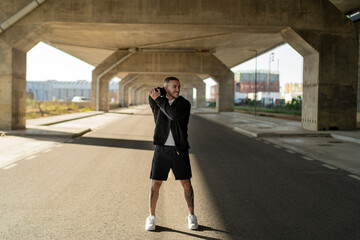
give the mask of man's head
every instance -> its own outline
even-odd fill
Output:
[[[174,77],[167,77],[164,81],[164,89],[166,90],[168,99],[170,100],[175,99],[179,97],[180,89],[180,82],[178,78]]]

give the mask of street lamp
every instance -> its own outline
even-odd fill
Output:
[[[254,116],[256,116],[256,107],[257,103],[256,105],[257,95],[257,57],[258,53],[257,50],[248,50],[250,51],[254,51],[255,53],[255,75],[254,90]]]
[[[269,88],[270,83],[271,69],[271,62],[275,61],[274,60],[274,52],[272,52],[269,56],[269,67],[267,81],[266,89],[266,93],[268,97],[269,100],[270,97],[270,86]]]

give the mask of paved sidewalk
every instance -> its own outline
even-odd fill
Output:
[[[196,109],[193,113],[201,117],[232,129],[242,134],[252,137],[262,139],[267,143],[271,143],[295,152],[308,156],[308,160],[319,160],[331,166],[345,170],[353,174],[360,176],[360,130],[348,131],[312,131],[301,128],[301,122],[261,116],[256,116],[237,112],[217,113],[213,110],[209,109]]]
[[[0,168],[5,168],[15,164],[18,160],[25,159],[33,155],[46,150],[61,142],[72,141],[72,139],[80,136],[90,131],[92,131],[102,127],[116,120],[120,117],[124,117],[127,114],[133,114],[144,109],[144,106],[136,106],[138,107],[123,108],[114,110],[107,113],[94,111],[81,113],[67,114],[58,116],[27,120],[27,128],[23,130],[14,130],[4,131],[0,130],[0,136],[3,135],[0,139]]]
[[[88,121],[87,125],[82,123],[85,121],[81,121],[81,124],[74,124],[74,120],[91,119],[97,119],[92,117],[103,115],[107,113],[100,111],[90,111],[88,112],[67,114],[56,116],[27,120],[26,123],[26,129],[20,130],[7,130],[1,131],[0,129],[0,134],[3,133],[7,136],[35,136],[56,137],[75,138],[84,134],[92,130],[98,126],[103,125],[103,122],[95,121]],[[128,108],[121,108],[109,111],[109,113],[126,114],[132,114],[143,109],[143,106],[135,106]]]

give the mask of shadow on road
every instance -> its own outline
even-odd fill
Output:
[[[360,212],[360,185],[357,180],[349,178],[347,172],[338,169],[332,170],[325,168],[318,161],[306,161],[301,155],[288,152],[284,149],[244,136],[224,127],[196,116],[191,116],[189,128],[190,152],[194,157],[191,161],[196,160],[200,173],[193,172],[193,175],[200,174],[203,178],[210,194],[209,200],[215,203],[219,217],[224,224],[226,229],[234,239],[268,239],[285,240],[322,239],[326,240],[345,239],[360,239],[360,214],[355,214]],[[196,202],[195,196],[195,204],[201,205],[201,202]]]
[[[109,112],[112,114],[128,115],[144,116],[153,116],[153,114],[151,113],[145,114],[147,113],[142,113],[126,112]]]
[[[220,240],[219,238],[215,238],[211,237],[198,235],[193,233],[181,231],[174,229],[161,226],[156,226],[156,230],[153,232],[172,232],[182,234],[191,237],[193,237],[201,239]],[[198,230],[193,230],[193,232],[197,232],[212,231],[217,232],[228,233],[226,232],[221,230],[213,229],[213,228],[200,225]]]
[[[135,140],[123,139],[102,138],[88,137],[82,137],[71,142],[71,144],[79,144],[97,146],[107,147],[122,148],[134,149],[141,150],[154,150],[154,147],[152,141]]]

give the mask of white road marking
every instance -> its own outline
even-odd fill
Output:
[[[70,143],[74,141],[75,140],[70,140],[65,142]]]
[[[280,148],[279,149],[282,147],[276,145],[272,145],[276,148]]]
[[[16,166],[18,164],[12,164],[6,167],[4,167],[2,168],[6,170]]]
[[[286,152],[293,154],[296,153],[290,150],[286,150]]]
[[[338,169],[334,167],[326,164],[323,164],[321,165],[329,169],[333,170]]]
[[[31,156],[25,159],[26,160],[30,160],[38,156],[36,155],[32,155],[34,156]]]
[[[310,161],[315,160],[309,157],[303,156],[302,156],[302,158],[303,158]]]
[[[356,175],[350,174],[349,176],[355,179],[360,180],[360,177]]]
[[[42,152],[45,153],[52,151],[54,149],[48,149],[44,151]]]

